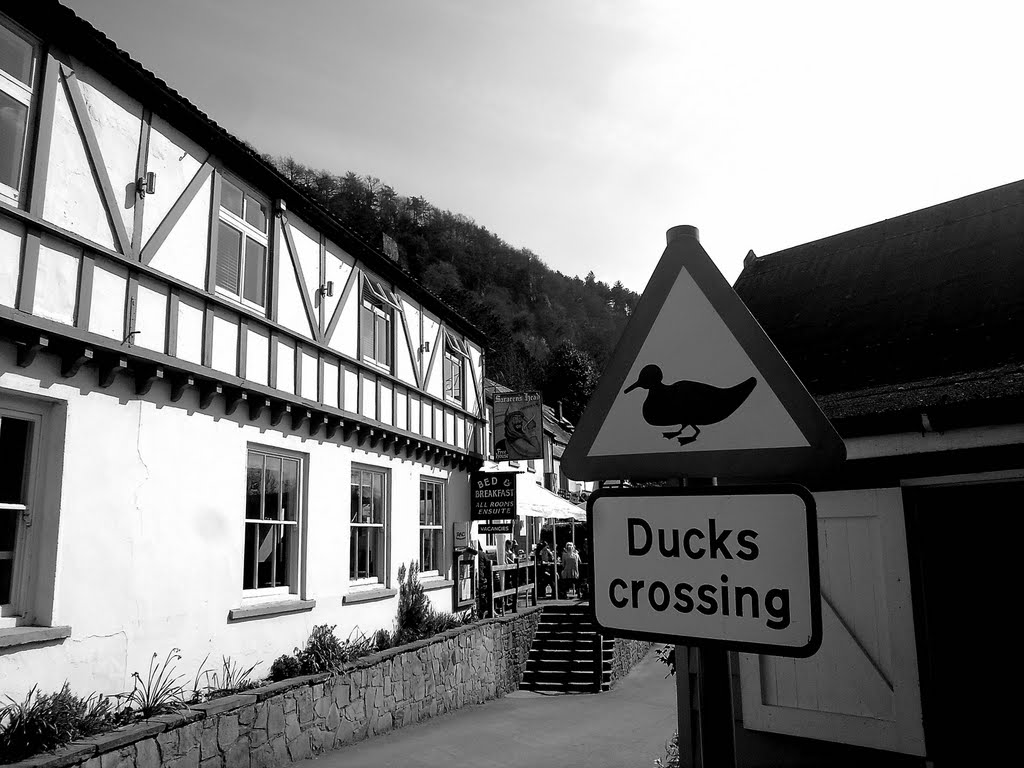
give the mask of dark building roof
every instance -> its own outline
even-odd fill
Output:
[[[867,420],[883,415],[950,407],[957,405],[1009,403],[1016,412],[995,408],[988,421],[1010,421],[1021,417],[1024,394],[1024,184],[1023,180],[758,258],[749,258],[734,288],[827,414],[833,421]]]
[[[291,210],[324,233],[349,253],[363,261],[385,278],[399,282],[403,289],[444,313],[450,325],[482,344],[487,340],[480,330],[420,284],[405,270],[346,227],[344,223],[309,198],[249,145],[233,136],[163,80],[145,68],[100,31],[55,0],[32,0],[4,5],[1,11],[23,25],[32,33],[80,59],[196,141],[265,194],[284,199]]]

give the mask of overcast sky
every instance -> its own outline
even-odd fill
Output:
[[[266,152],[339,173],[374,174],[403,195],[422,195],[438,207],[465,214],[515,246],[529,247],[553,269],[643,289],[663,249],[665,230],[680,223],[698,226],[702,243],[730,282],[738,275],[748,249],[761,255],[1024,177],[1024,99],[1021,94],[1023,3],[719,2],[575,0],[63,0],[228,130]]]

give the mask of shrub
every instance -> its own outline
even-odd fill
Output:
[[[471,610],[458,614],[435,611],[418,578],[418,564],[414,561],[407,570],[404,564],[399,569],[399,603],[397,613],[395,630],[390,639],[393,646],[402,645],[468,624],[475,620],[475,612]]]
[[[173,648],[160,666],[154,665],[158,655],[154,653],[150,661],[148,676],[144,682],[138,671],[133,673],[134,687],[132,691],[117,695],[122,701],[124,709],[133,711],[143,718],[149,718],[157,715],[170,713],[187,706],[184,687],[180,682],[182,675],[175,675],[176,668],[173,663],[181,659],[179,648]]]
[[[298,676],[302,674],[302,664],[295,656],[286,654],[278,657],[273,663],[270,670],[270,679],[276,682]]]
[[[335,625],[315,625],[303,649],[296,648],[295,653],[304,674],[313,674],[330,671],[346,661],[346,651],[341,642],[334,633]]]
[[[680,758],[678,746],[678,734],[674,734],[669,742],[665,744],[666,755],[664,760],[658,758],[654,760],[654,764],[655,768],[679,768],[680,764]]]
[[[114,711],[109,697],[98,694],[92,694],[85,701],[85,707],[79,725],[80,736],[84,737],[94,735],[110,729],[113,724]]]
[[[42,695],[34,685],[22,703],[8,697],[9,704],[0,709],[0,762],[15,762],[40,752],[55,749],[69,742],[107,729],[111,722],[111,706],[106,697],[95,694],[83,699],[71,693],[69,685],[66,681],[59,692]]]
[[[666,645],[656,651],[657,660],[667,666],[669,670],[665,678],[675,674],[675,647],[670,645]]]
[[[213,671],[207,675],[208,682],[205,693],[207,699],[216,698],[252,688],[258,684],[250,678],[255,667],[259,665],[258,661],[246,669],[235,663],[227,656],[222,656],[222,665],[219,672]]]
[[[395,645],[392,633],[386,629],[381,628],[373,635],[372,642],[373,652],[378,652],[389,649]]]
[[[418,578],[418,563],[414,560],[408,568],[403,563],[398,570],[399,588],[399,601],[396,619],[396,627],[392,638],[395,645],[403,645],[433,634],[428,627],[435,612]]]

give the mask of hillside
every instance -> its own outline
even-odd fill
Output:
[[[397,245],[397,259],[409,273],[488,335],[487,376],[515,389],[540,388],[548,404],[562,401],[568,418],[577,419],[613,349],[639,296],[618,282],[610,287],[590,273],[584,279],[552,270],[531,250],[513,247],[466,216],[437,208],[422,197],[404,197],[378,179],[349,172],[342,176],[304,166],[290,158],[272,158],[278,169],[306,194],[338,218],[351,231],[377,250],[388,250],[386,236]]]

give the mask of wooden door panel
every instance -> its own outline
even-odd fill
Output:
[[[821,650],[810,659],[791,659],[751,654],[740,654],[744,727],[754,729],[920,755],[924,754],[924,745],[903,511],[899,488],[817,493],[823,629]]]

